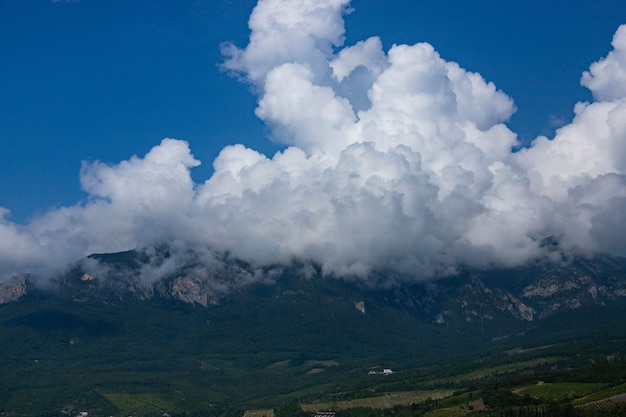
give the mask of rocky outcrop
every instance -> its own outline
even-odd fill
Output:
[[[170,286],[170,294],[172,298],[188,303],[201,305],[208,308],[210,298],[213,304],[217,302],[203,287],[202,283],[190,278],[181,276],[175,279]]]
[[[592,306],[601,306],[626,296],[626,259],[603,256],[592,259],[584,259],[572,261],[568,264],[537,264],[515,269],[505,269],[497,271],[469,271],[462,275],[414,287],[410,290],[405,289],[395,290],[393,299],[397,305],[423,314],[436,324],[447,324],[455,322],[481,323],[506,318],[524,321],[534,321],[562,312]]]
[[[583,268],[576,266],[567,269],[559,268],[549,271],[534,282],[524,287],[520,295],[527,303],[535,306],[536,310],[540,312],[539,317],[543,318],[565,309],[577,309],[585,306],[598,305],[626,296],[626,280],[624,274],[620,275],[610,271],[603,271],[597,268]]]
[[[16,277],[9,280],[0,284],[0,304],[3,304],[15,301],[27,294],[28,288],[26,279],[23,275],[19,277]]]

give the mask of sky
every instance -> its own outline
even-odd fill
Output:
[[[181,247],[210,247],[262,265],[299,258],[320,262],[328,274],[364,277],[378,269],[390,269],[402,276],[432,277],[451,272],[459,265],[516,265],[546,254],[541,241],[554,235],[563,253],[625,252],[626,164],[626,28],[626,3],[617,0],[540,2],[372,0],[239,0],[123,1],[116,0],[0,0],[0,240],[0,281],[21,273],[45,275],[90,253],[126,250],[163,241],[179,242]]]

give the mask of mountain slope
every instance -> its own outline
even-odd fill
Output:
[[[5,303],[0,306],[0,367],[3,377],[0,386],[0,403],[9,415],[38,415],[36,410],[76,411],[88,406],[91,415],[113,415],[137,402],[136,415],[155,415],[157,407],[170,413],[219,412],[225,407],[272,406],[288,399],[313,399],[344,392],[370,392],[373,384],[398,384],[396,389],[424,384],[436,377],[466,372],[489,363],[506,363],[535,355],[551,358],[545,366],[565,361],[581,361],[588,355],[621,351],[626,333],[625,266],[624,259],[604,257],[591,260],[578,260],[559,266],[539,264],[513,270],[467,271],[443,280],[379,289],[322,276],[314,267],[296,264],[257,270],[241,262],[223,261],[201,269],[198,264],[179,265],[155,281],[146,274],[156,269],[140,251],[92,256],[41,289],[24,277],[2,285]],[[370,370],[395,369],[394,379],[377,380],[368,375]],[[166,250],[160,266],[168,259]]]

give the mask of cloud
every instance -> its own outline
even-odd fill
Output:
[[[189,171],[199,164],[185,141],[165,139],[146,154],[111,166],[97,162],[83,165],[80,184],[90,197],[85,203],[53,210],[20,227],[7,221],[3,211],[0,224],[3,236],[0,273],[4,278],[23,271],[41,274],[91,253],[117,251],[175,241],[179,258],[149,269],[158,278],[190,259],[202,259],[208,247],[260,266],[302,260],[318,263],[325,273],[352,279],[420,280],[454,272],[459,265],[512,266],[549,254],[542,243],[547,237],[556,237],[561,251],[576,254],[606,251],[625,254],[626,248],[626,112],[626,26],[619,27],[613,41],[614,50],[584,73],[581,82],[591,90],[596,102],[576,104],[574,120],[560,128],[552,140],[539,136],[529,147],[516,152],[517,136],[504,124],[516,109],[512,99],[483,77],[441,57],[431,44],[395,45],[385,52],[377,36],[344,47],[343,15],[351,11],[347,0],[260,0],[250,19],[250,43],[244,48],[224,44],[224,68],[250,85],[258,96],[256,115],[270,127],[272,138],[287,147],[270,157],[239,144],[225,147],[213,162],[214,174],[200,185],[193,182]]]
[[[223,45],[223,53],[230,58],[223,64],[226,69],[242,74],[245,79],[255,84],[263,84],[268,73],[273,69],[285,63],[296,62],[304,64],[312,69],[313,73],[321,77],[327,75],[329,69],[327,59],[334,47],[342,46],[344,39],[344,27],[342,14],[348,11],[349,0],[304,0],[297,3],[278,0],[265,0],[258,2],[249,19],[249,26],[252,32],[248,46],[244,51],[229,43]]]
[[[600,101],[612,101],[621,99],[626,96],[626,26],[622,25],[616,32],[613,38],[612,45],[614,49],[603,59],[591,65],[590,70],[584,72],[580,83],[590,89],[595,100]]]

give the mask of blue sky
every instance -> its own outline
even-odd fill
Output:
[[[172,247],[174,267],[217,251],[263,266],[299,259],[316,262],[327,275],[370,278],[373,271],[393,271],[390,279],[424,279],[452,273],[462,264],[476,267],[513,266],[555,254],[541,243],[549,238],[564,256],[606,252],[626,256],[626,3],[619,1],[538,1],[292,0],[226,1],[0,0],[0,213],[0,281],[24,273],[46,277],[89,254],[151,247],[167,241]]]
[[[116,163],[135,154],[142,155],[166,136],[187,140],[202,166],[191,171],[197,183],[210,177],[212,161],[226,144],[241,143],[271,155],[278,147],[267,140],[267,128],[254,116],[255,99],[246,86],[219,70],[221,42],[232,40],[236,45],[245,46],[249,32],[247,21],[255,2],[250,0],[119,1],[115,0],[46,1],[42,0],[0,0],[0,176],[0,205],[11,210],[13,221],[22,222],[55,206],[73,205],[85,198],[78,181],[81,160]],[[584,1],[478,1],[354,0],[351,6],[356,10],[346,17],[347,45],[374,35],[380,36],[386,50],[394,43],[430,42],[444,59],[457,62],[468,71],[477,71],[514,99],[518,109],[508,125],[526,142],[539,134],[552,134],[554,126],[570,120],[574,103],[590,99],[590,93],[579,85],[580,73],[610,49],[610,40],[618,25],[626,19],[626,3],[618,0]]]

